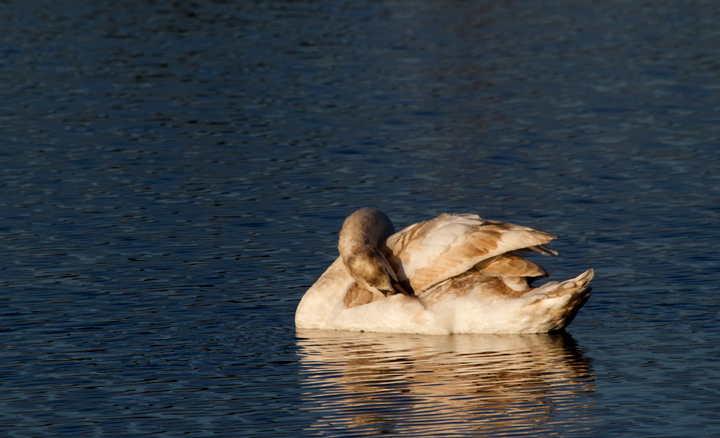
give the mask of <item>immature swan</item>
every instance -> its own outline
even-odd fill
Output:
[[[467,333],[533,333],[559,330],[568,326],[592,292],[588,285],[593,276],[592,268],[575,278],[560,283],[550,282],[536,289],[530,285],[536,278],[549,276],[542,267],[515,254],[521,251],[532,250],[548,255],[557,253],[544,245],[556,237],[551,234],[525,227],[484,219],[472,214],[443,214],[432,220],[412,225],[397,233],[386,215],[377,209],[363,209],[352,214],[344,222],[338,245],[340,256],[304,295],[296,311],[296,327],[312,328],[436,334]]]

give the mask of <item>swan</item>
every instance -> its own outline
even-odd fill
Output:
[[[595,272],[590,269],[576,277],[562,282],[549,282],[539,287],[532,287],[532,281],[549,275],[542,267],[516,254],[530,250],[546,255],[558,254],[545,245],[557,236],[525,227],[481,218],[474,214],[442,214],[434,219],[414,224],[396,233],[393,224],[383,212],[372,207],[355,211],[344,221],[338,243],[339,256],[303,296],[297,308],[295,317],[296,327],[394,333],[442,334],[471,333],[542,333],[561,330],[568,326],[592,293],[589,284]]]

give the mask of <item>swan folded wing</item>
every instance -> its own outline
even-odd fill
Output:
[[[490,220],[484,220],[473,214],[444,214],[435,219],[420,223],[405,229],[389,238],[386,243],[392,253],[389,257],[389,261],[397,274],[399,281],[408,281],[417,295],[436,284],[466,271],[482,261],[508,252],[527,248],[542,252],[555,253],[544,245],[556,237],[554,235],[529,228]]]
[[[527,277],[531,278],[540,277],[549,277],[547,271],[537,264],[515,254],[508,252],[503,254],[483,260],[475,266],[475,268],[491,276],[506,277]]]

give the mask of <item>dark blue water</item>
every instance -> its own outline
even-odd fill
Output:
[[[366,436],[371,434],[446,436],[712,436],[720,432],[720,276],[717,246],[720,239],[720,4],[707,1],[455,1],[199,2],[2,2],[0,10],[0,435],[13,437],[176,436]],[[345,216],[365,205],[382,208],[399,228],[447,212],[469,212],[557,233],[559,258],[542,261],[556,280],[595,268],[594,294],[564,335],[427,337],[295,330],[294,310],[303,293],[335,258],[337,233]]]

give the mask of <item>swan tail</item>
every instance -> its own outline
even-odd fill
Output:
[[[556,331],[561,330],[568,326],[573,320],[582,306],[587,302],[591,294],[592,290],[589,284],[594,275],[594,271],[590,269],[578,276],[560,283],[555,282],[546,284],[535,290],[532,294],[535,298],[534,302],[530,304],[533,313],[540,312],[545,314],[545,329],[542,331]]]
[[[594,275],[594,269],[589,269],[575,278],[567,280],[558,284],[556,288],[548,292],[548,297],[557,297],[569,294],[574,294],[579,293],[585,289],[586,289],[589,283],[592,279]]]

